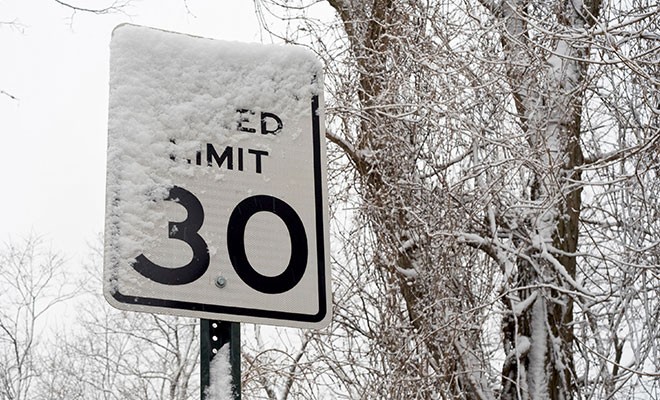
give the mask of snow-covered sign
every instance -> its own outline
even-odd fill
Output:
[[[330,282],[328,262],[327,207],[325,176],[325,147],[323,127],[321,66],[313,55],[302,48],[223,42],[131,25],[121,25],[114,30],[111,43],[104,294],[113,306],[123,309],[205,318],[304,327],[321,327],[330,320]]]

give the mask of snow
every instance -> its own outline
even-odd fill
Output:
[[[460,232],[457,236],[457,240],[460,242],[469,243],[477,245],[487,245],[488,241],[482,237],[476,234],[463,232]]]
[[[531,326],[531,341],[529,349],[529,388],[532,399],[539,399],[544,398],[543,393],[547,386],[545,370],[546,362],[545,362],[547,346],[548,334],[546,327],[547,318],[544,301],[538,299],[533,303],[533,308]]]
[[[209,386],[206,390],[206,400],[233,400],[232,387],[231,365],[229,359],[229,345],[224,345],[213,358],[210,365],[210,382]]]
[[[533,303],[536,299],[538,295],[538,291],[535,291],[522,301],[518,302],[513,305],[512,312],[513,312],[515,316],[520,317]]]
[[[414,268],[407,269],[399,267],[395,265],[395,269],[401,274],[406,277],[412,279],[418,278],[420,276],[419,275],[418,271]]]
[[[518,335],[516,340],[515,353],[517,358],[519,358],[525,355],[530,351],[531,345],[530,338],[526,336],[522,335]]]
[[[142,294],[171,292],[168,296],[194,296],[198,303],[205,287],[215,292],[214,275],[232,273],[225,268],[229,263],[225,254],[226,214],[241,200],[250,194],[240,184],[283,199],[288,192],[307,194],[313,190],[313,170],[309,168],[292,168],[291,165],[308,165],[312,140],[307,127],[311,125],[311,97],[322,94],[321,65],[313,53],[300,47],[231,42],[207,39],[124,23],[114,29],[110,47],[110,81],[106,202],[106,282],[111,283],[105,293]],[[203,206],[204,224],[199,231],[215,260],[213,265],[225,271],[208,271],[204,279],[198,279],[189,294],[143,280],[131,267],[136,257],[142,254],[162,267],[177,267],[189,263],[192,252],[185,242],[168,239],[168,223],[186,220],[187,209],[174,202],[163,201],[175,184],[195,194]],[[263,134],[261,117],[277,113],[285,127],[277,134]],[[305,195],[285,200],[307,221],[314,209],[303,205]],[[208,166],[209,148],[221,155],[228,150],[233,156],[233,167],[216,159],[212,169]],[[293,183],[280,184],[272,178],[283,176]],[[283,295],[276,300],[281,303],[294,304]],[[222,293],[234,296],[234,285]],[[239,281],[234,274],[232,282]],[[241,299],[232,297],[237,304]]]

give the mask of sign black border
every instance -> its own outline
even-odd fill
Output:
[[[315,314],[307,314],[290,312],[255,309],[240,307],[204,304],[192,302],[126,295],[122,294],[118,289],[112,293],[112,297],[120,303],[143,306],[155,307],[172,310],[187,310],[191,311],[222,314],[229,317],[234,316],[241,316],[283,321],[307,322],[312,323],[321,322],[326,316],[328,311],[326,301],[327,294],[326,290],[325,239],[324,235],[325,229],[323,200],[323,176],[321,150],[321,135],[319,111],[319,95],[314,95],[311,102],[312,120],[312,135],[314,176],[315,210],[317,258],[318,290],[319,311]]]

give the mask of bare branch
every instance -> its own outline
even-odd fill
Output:
[[[12,94],[0,89],[0,94],[4,95],[10,98],[10,99],[18,101],[18,98],[13,95]]]
[[[60,5],[70,9],[75,12],[83,12],[97,14],[107,14],[112,13],[119,12],[123,13],[125,8],[130,4],[130,0],[117,0],[113,1],[110,5],[106,7],[92,8],[88,8],[80,6],[65,2],[61,0],[52,0]]]

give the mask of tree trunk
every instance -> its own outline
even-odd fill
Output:
[[[553,47],[545,53],[545,63],[539,65],[537,59],[542,50],[536,47],[528,26],[533,4],[525,0],[504,2],[496,14],[502,19],[504,28],[501,38],[510,83],[520,125],[525,133],[531,150],[535,157],[527,200],[537,207],[537,211],[528,219],[526,228],[533,244],[522,258],[516,260],[517,272],[508,283],[504,304],[508,312],[502,327],[507,358],[503,368],[502,399],[574,399],[577,390],[573,354],[574,341],[573,322],[574,295],[582,289],[576,285],[576,256],[581,206],[580,166],[583,162],[580,140],[581,118],[589,50],[584,47],[575,47],[560,37],[561,31],[578,31],[589,25],[598,15],[599,1],[587,2],[580,10],[570,1],[558,2],[554,26],[557,30],[557,37],[547,41]]]

